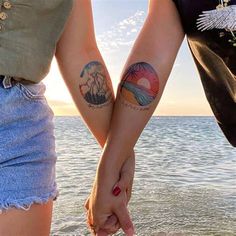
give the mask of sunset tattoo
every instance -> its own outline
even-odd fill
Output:
[[[159,79],[157,74],[153,67],[149,64],[144,62],[140,62],[130,66],[125,73],[121,81],[120,88],[120,93],[122,97],[126,102],[122,103],[131,108],[138,110],[143,110],[148,109],[148,107],[155,99],[159,91]]]
[[[109,77],[107,72],[105,66],[99,62],[95,61],[92,61],[85,66],[80,76],[80,86],[79,84],[80,91],[82,95],[90,107],[101,107],[111,102],[112,98],[111,84],[109,84]]]

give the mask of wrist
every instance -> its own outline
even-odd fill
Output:
[[[117,183],[119,180],[120,176],[119,172],[117,173],[109,171],[109,168],[104,168],[103,166],[99,166],[97,171],[95,181],[96,189],[100,192],[112,193],[112,190],[116,182]]]
[[[130,158],[135,158],[134,150],[128,151],[121,148],[116,148],[115,146],[107,145],[106,145],[103,152],[99,162],[98,169],[98,173],[100,173],[108,177],[113,176],[119,177],[122,167],[129,157]]]
[[[113,173],[115,172],[119,173],[120,170],[125,161],[129,158],[130,154],[122,147],[118,147],[118,145],[114,145],[106,144],[106,146],[105,146],[101,157],[100,160],[99,166],[104,170],[106,170]]]

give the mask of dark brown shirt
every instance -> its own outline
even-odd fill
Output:
[[[180,15],[183,27],[187,35],[188,43],[195,62],[198,69],[205,92],[207,98],[219,125],[227,138],[232,145],[236,147],[236,26],[235,28],[236,22],[235,16],[236,12],[236,0],[230,0],[228,4],[222,6],[220,0],[198,0],[194,1],[186,0],[174,0]]]

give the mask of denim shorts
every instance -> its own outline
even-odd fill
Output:
[[[54,126],[53,121],[54,114],[48,104],[44,95],[46,87],[42,81],[36,84],[32,83],[26,84],[16,80],[16,77],[4,76],[0,75],[0,214],[10,208],[29,210],[31,205],[34,203],[42,204],[48,202],[49,199],[56,200],[59,194],[55,180],[55,169],[57,158],[55,148]]]

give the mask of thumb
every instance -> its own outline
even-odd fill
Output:
[[[121,227],[124,232],[127,236],[133,236],[135,235],[134,228],[132,221],[130,217],[129,212],[126,206],[124,204],[123,206],[116,209],[115,213],[117,216],[119,220],[120,224]]]
[[[89,204],[90,196],[89,196],[84,204],[84,206],[86,209],[87,211],[89,208]]]

